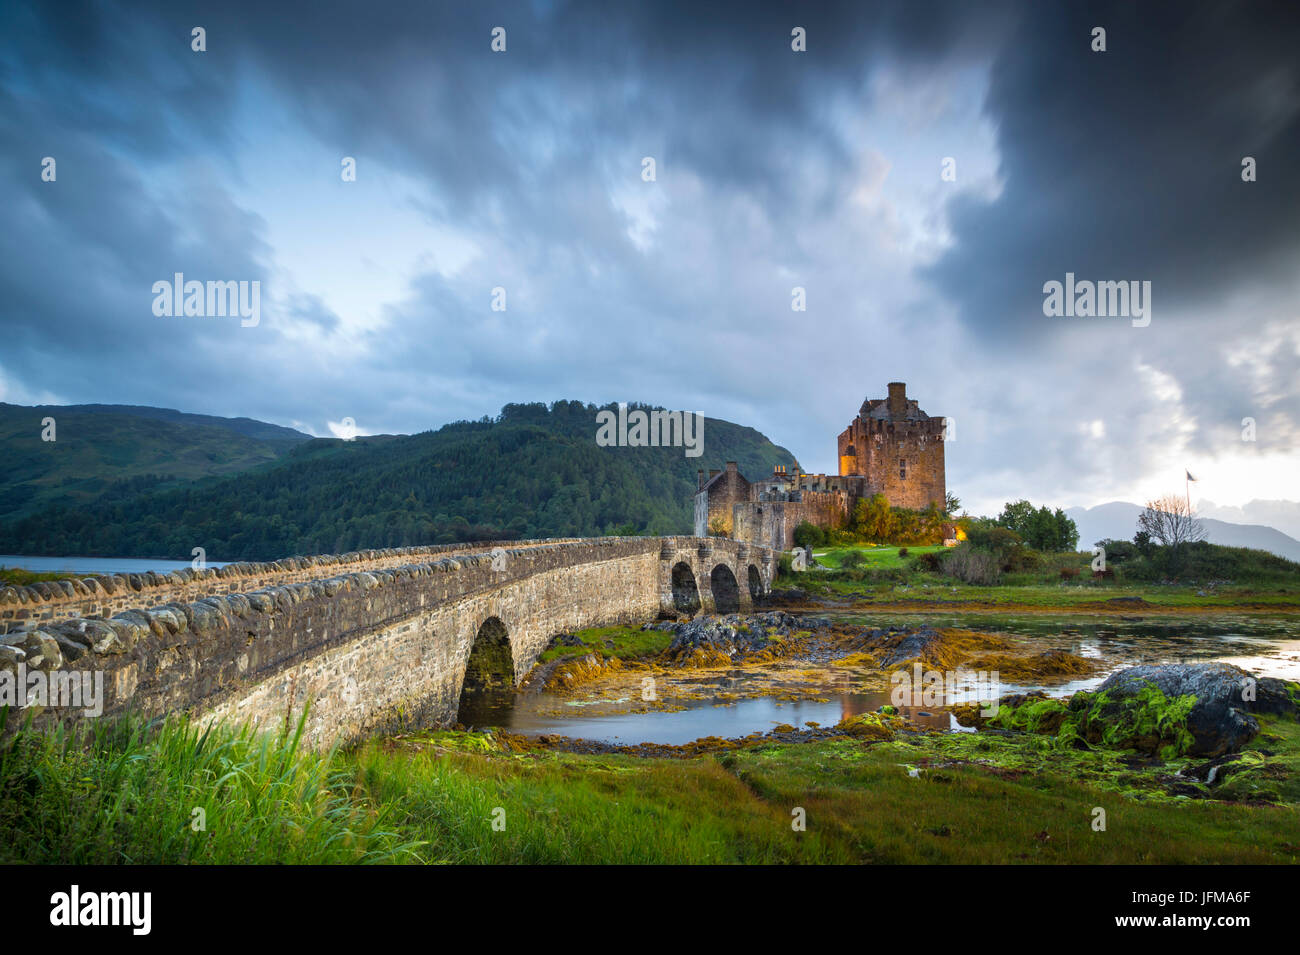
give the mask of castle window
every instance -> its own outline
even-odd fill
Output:
[[[899,473],[900,479],[906,479],[906,463],[904,460],[900,460],[899,465]]]

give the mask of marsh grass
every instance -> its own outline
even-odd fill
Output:
[[[289,732],[258,733],[248,726],[203,728],[181,718],[149,721],[136,717],[91,722],[77,731],[19,732],[0,747],[0,861],[75,864],[136,863],[261,863],[389,862],[411,858],[415,847],[386,828],[388,812],[355,801],[349,774],[334,767],[334,755],[306,752],[301,737],[304,717]]]
[[[539,657],[540,662],[574,656],[584,656],[593,652],[607,659],[615,657],[625,661],[656,656],[664,651],[671,643],[673,636],[672,632],[656,630],[642,630],[638,627],[617,625],[576,631],[575,636],[582,640],[582,645],[574,646],[556,644],[547,648]]]
[[[0,564],[0,586],[28,586],[34,583],[45,581],[53,581],[88,576],[62,571],[33,571],[20,567],[10,567]]]

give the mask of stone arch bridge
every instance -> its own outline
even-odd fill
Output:
[[[574,539],[387,550],[145,575],[113,575],[0,590],[0,670],[46,673],[46,683],[103,673],[103,714],[180,712],[276,727],[308,710],[307,738],[314,746],[400,729],[454,724],[466,674],[493,667],[518,685],[554,635],[590,627],[704,613],[746,612],[771,586],[778,554],[771,549],[725,539],[667,537]],[[28,697],[38,726],[87,718],[80,709],[48,707]],[[10,731],[24,713],[10,713]]]

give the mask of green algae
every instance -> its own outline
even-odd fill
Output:
[[[1129,697],[1115,698],[1108,692],[1077,692],[1067,703],[1054,698],[1032,698],[1018,704],[1002,703],[988,724],[1002,729],[1052,736],[1056,749],[1067,750],[1099,746],[1117,750],[1135,750],[1168,760],[1187,755],[1195,740],[1187,725],[1187,719],[1196,703],[1196,697],[1190,694],[1169,698],[1155,684],[1149,684]]]

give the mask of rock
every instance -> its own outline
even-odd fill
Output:
[[[766,594],[759,595],[755,600],[755,604],[764,606],[797,605],[807,603],[809,599],[808,592],[801,588],[790,588],[786,589],[773,590]]]
[[[26,631],[23,647],[27,654],[26,663],[29,669],[54,670],[63,666],[63,655],[58,642],[52,633],[42,630]]]
[[[837,729],[851,736],[868,740],[883,741],[892,740],[895,735],[894,729],[889,723],[890,717],[875,713],[864,713],[844,719],[837,725]]]
[[[1300,717],[1300,684],[1279,679],[1266,677],[1258,679],[1255,689],[1255,701],[1246,701],[1247,708],[1252,712],[1273,715],[1288,715]]]
[[[146,612],[155,633],[160,635],[157,626],[162,626],[164,634],[171,635],[184,631],[189,627],[185,616],[173,608],[164,605],[152,608]]]
[[[881,638],[891,641],[893,645],[885,648],[880,660],[880,667],[889,668],[908,661],[922,659],[926,651],[940,639],[940,633],[926,626],[913,633],[903,633],[900,638],[882,633]]]
[[[800,629],[812,628],[818,621],[802,621],[783,611],[773,611],[745,617],[738,615],[702,618],[684,623],[665,622],[664,629],[674,633],[674,637],[665,653],[676,665],[698,667],[721,666],[740,661],[751,654],[766,653],[773,657],[784,654],[783,638]]]
[[[115,617],[106,622],[110,633],[97,633],[93,649],[100,654],[121,654],[130,652],[140,640],[150,635],[151,631],[147,624],[142,624],[130,617]]]
[[[1259,732],[1259,724],[1250,711],[1282,712],[1288,703],[1293,713],[1296,706],[1281,681],[1271,681],[1260,695],[1261,682],[1241,668],[1223,663],[1141,665],[1114,673],[1093,694],[1079,693],[1071,700],[1070,711],[1084,715],[1084,731],[1092,742],[1094,733],[1110,745],[1172,755],[1216,756],[1238,750]],[[1254,685],[1256,700],[1243,699],[1246,686]]]
[[[0,644],[0,671],[16,672],[18,664],[25,663],[27,654],[21,647],[8,644]]]

